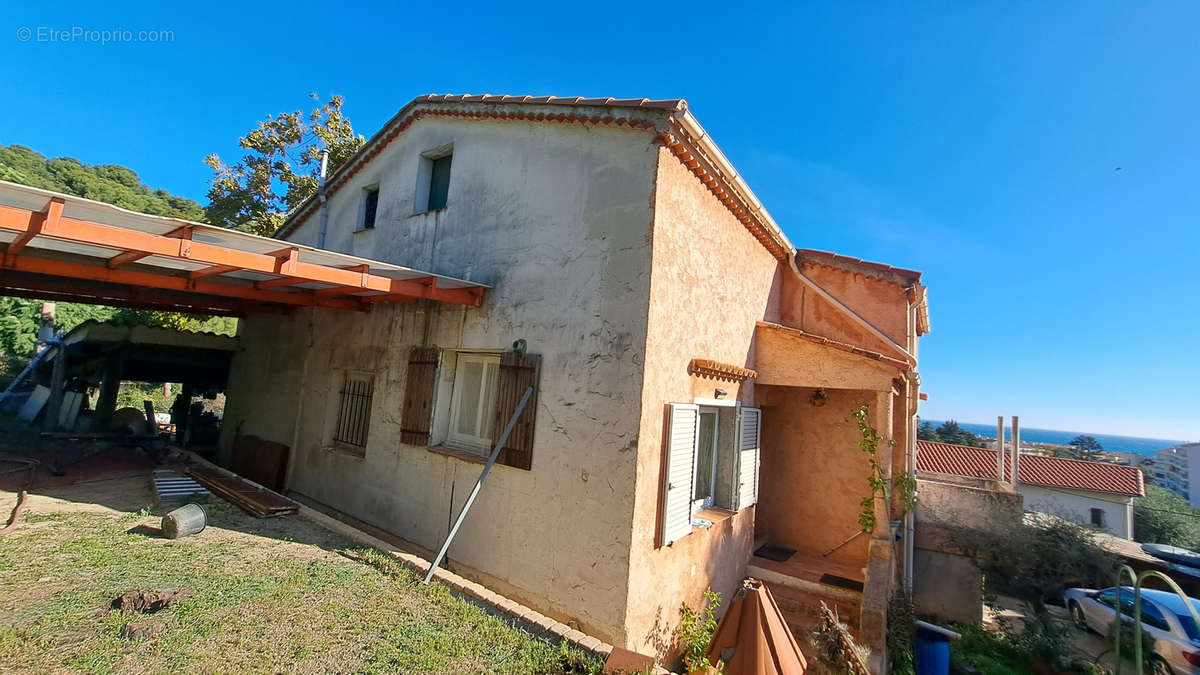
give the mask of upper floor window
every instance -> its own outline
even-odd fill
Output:
[[[452,145],[449,145],[422,153],[418,173],[417,189],[414,201],[414,214],[440,210],[447,207],[452,161]]]
[[[450,177],[452,155],[449,155],[432,160],[432,171],[429,195],[429,210],[439,210],[446,207]]]
[[[378,209],[379,195],[379,190],[378,185],[364,189],[359,230],[369,230],[375,228],[376,218]]]

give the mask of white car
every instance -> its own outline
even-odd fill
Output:
[[[1154,639],[1153,654],[1148,656],[1153,673],[1200,675],[1200,631],[1183,600],[1176,593],[1142,588],[1141,594],[1142,631]],[[1110,634],[1115,615],[1116,587],[1100,590],[1073,588],[1066,591],[1064,599],[1073,621],[1079,628],[1095,631],[1106,636]],[[1123,621],[1132,625],[1134,613],[1134,587],[1122,587],[1121,598]],[[1132,657],[1133,641],[1122,641],[1121,652]],[[1193,605],[1200,613],[1200,600],[1192,598]]]

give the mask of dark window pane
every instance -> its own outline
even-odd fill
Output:
[[[378,203],[379,194],[378,190],[371,190],[366,193],[365,199],[364,210],[363,229],[371,229],[375,227],[375,223]]]
[[[432,168],[428,210],[438,210],[446,207],[447,202],[451,163],[452,155],[432,160]]]

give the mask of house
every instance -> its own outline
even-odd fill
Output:
[[[1023,496],[1026,510],[1058,516],[1125,539],[1133,538],[1133,499],[1145,495],[1144,478],[1141,468],[1027,453],[1021,453],[1018,462],[1016,491]],[[984,479],[997,479],[997,458],[995,449],[971,447],[921,440],[916,441],[918,475],[929,473],[946,474]],[[1011,462],[1006,460],[1002,482],[1011,482]]]
[[[729,596],[751,570],[815,603],[824,589],[851,603],[864,641],[882,655],[888,597],[912,556],[892,521],[911,522],[899,506],[873,499],[874,530],[863,532],[858,520],[872,470],[851,414],[866,405],[866,421],[884,437],[876,458],[884,476],[914,469],[918,337],[930,330],[926,291],[917,272],[793,246],[682,100],[430,95],[411,101],[328,180],[325,197],[300,204],[275,236],[282,240],[429,272],[408,291],[424,299],[392,303],[369,302],[370,292],[294,279],[293,290],[370,305],[360,313],[313,307],[245,317],[229,384],[221,447],[228,462],[238,436],[249,435],[291,446],[286,488],[301,497],[436,551],[524,391],[534,392],[448,554],[454,571],[618,646],[667,658],[679,653],[673,636],[682,602],[697,607],[707,587]],[[478,283],[477,303],[439,303],[441,277]],[[862,590],[846,590],[820,582],[833,571]],[[775,561],[755,556],[764,545],[786,553]]]

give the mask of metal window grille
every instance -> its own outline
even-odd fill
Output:
[[[347,374],[340,395],[338,415],[333,440],[358,447],[365,447],[367,442],[373,393],[373,376],[367,375]]]

